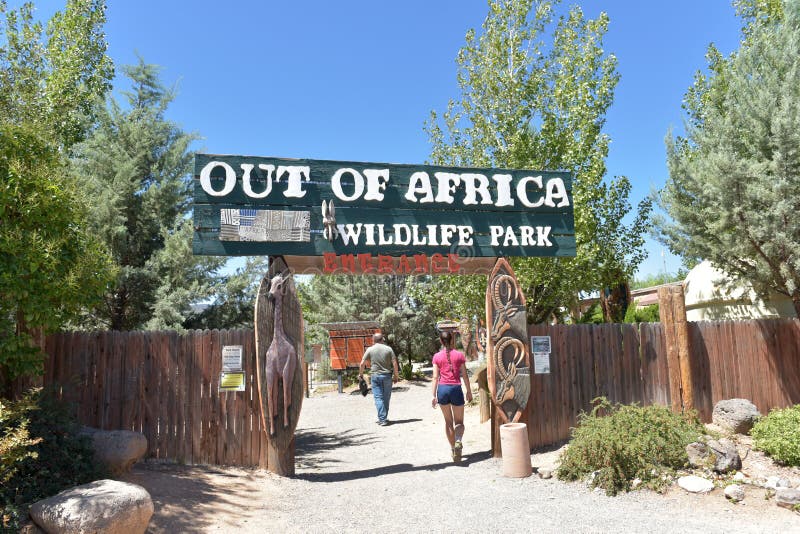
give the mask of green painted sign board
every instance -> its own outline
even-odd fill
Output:
[[[572,189],[573,178],[568,172],[528,170],[491,169],[203,154],[196,154],[194,172],[194,253],[200,255],[278,255],[308,257],[367,254],[388,256],[449,254],[469,258],[486,258],[518,256],[575,256],[575,240]]]

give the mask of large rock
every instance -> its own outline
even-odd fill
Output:
[[[761,415],[756,406],[750,401],[746,399],[729,399],[720,401],[714,406],[712,417],[712,423],[722,428],[734,433],[747,434],[753,426],[755,422]]]
[[[678,480],[678,485],[685,490],[692,493],[706,493],[711,491],[714,489],[714,485],[712,481],[693,475],[680,477]]]
[[[741,469],[742,465],[742,460],[734,443],[727,439],[711,440],[707,445],[714,457],[714,464],[713,471],[720,473],[725,473]]]
[[[696,441],[686,446],[686,451],[689,463],[693,467],[706,467],[710,462],[709,458],[710,452],[707,444],[700,441]]]
[[[90,437],[94,451],[96,459],[106,465],[112,475],[119,476],[129,471],[132,465],[142,458],[146,452],[148,444],[145,435],[139,432],[121,430],[105,431],[84,426],[82,433]]]
[[[63,491],[55,496],[34,503],[30,511],[31,519],[48,534],[92,533],[97,534],[139,534],[145,532],[154,510],[153,502],[148,492],[142,486],[111,480],[101,480]]]
[[[789,488],[779,488],[776,492],[776,505],[793,510],[799,509],[795,507],[800,507],[800,490]]]

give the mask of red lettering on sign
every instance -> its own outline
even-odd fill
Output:
[[[324,264],[324,273],[330,273],[335,272],[339,266],[337,260],[337,256],[335,253],[323,252]]]
[[[438,253],[432,254],[431,263],[431,272],[434,274],[439,274],[447,272],[447,267],[444,256]]]
[[[375,268],[372,263],[372,254],[366,253],[358,253],[358,258],[360,265],[362,273],[368,273],[375,272]]]
[[[351,273],[355,272],[356,259],[353,254],[347,254],[345,255],[341,255],[340,258],[342,270],[346,273]]]
[[[394,272],[394,264],[393,257],[385,255],[378,255],[378,272],[385,274],[390,274]]]
[[[416,267],[414,271],[416,273],[424,273],[428,272],[428,260],[427,255],[423,254],[414,254],[414,259]]]
[[[413,268],[411,261],[406,255],[401,255],[398,265],[398,274],[409,274],[412,272]]]
[[[448,254],[448,268],[450,273],[456,273],[460,272],[460,256],[456,254]]]

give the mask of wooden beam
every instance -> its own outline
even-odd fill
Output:
[[[684,290],[682,285],[676,285],[671,288],[672,292],[673,312],[674,324],[679,361],[681,381],[681,396],[683,411],[692,410],[694,406],[693,397],[693,387],[691,363],[691,351],[686,314]]]
[[[673,302],[673,294],[668,286],[659,288],[658,292],[659,302],[659,309],[660,319],[664,329],[667,356],[668,376],[671,406],[672,410],[676,412],[680,412],[682,408],[681,395],[681,386],[680,361],[678,348],[677,335],[675,329],[675,320]]]

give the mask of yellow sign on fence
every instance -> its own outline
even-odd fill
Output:
[[[230,373],[222,372],[220,378],[219,391],[245,391],[245,376],[243,372],[234,372]]]

